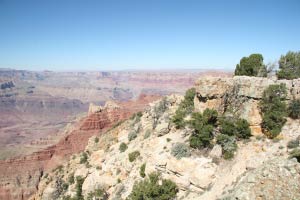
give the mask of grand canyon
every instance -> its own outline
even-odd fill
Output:
[[[187,0],[183,1],[169,0],[42,0],[0,0],[0,200],[300,200],[300,17],[300,0],[294,0],[225,0],[203,1]]]
[[[203,76],[230,76],[230,72],[214,71],[153,71],[79,72],[37,72],[20,70],[2,69],[0,73],[1,87],[1,127],[0,131],[1,143],[0,153],[2,161],[0,160],[1,198],[8,199],[26,199],[36,191],[39,180],[42,175],[60,164],[72,154],[83,151],[90,137],[100,132],[104,132],[115,124],[129,118],[132,114],[142,110],[147,107],[149,103],[171,93],[183,94],[187,88],[191,87],[197,78]]]

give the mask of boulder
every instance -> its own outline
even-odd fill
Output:
[[[215,145],[211,151],[210,150],[209,156],[213,158],[221,158],[222,154],[222,149],[221,145],[217,145],[219,144]]]
[[[215,164],[211,163],[211,159],[203,158],[195,158],[189,157],[191,158],[183,158],[179,160],[175,158],[171,158],[167,163],[166,170],[181,178],[182,176],[185,179],[189,180],[190,183],[196,187],[204,190],[209,188],[210,185],[213,184],[215,176],[216,168]]]
[[[157,136],[161,136],[166,134],[169,133],[169,123],[164,121],[160,123],[156,126],[155,130],[157,135]]]

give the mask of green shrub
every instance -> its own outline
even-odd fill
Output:
[[[170,180],[165,179],[161,179],[159,174],[157,173],[151,173],[148,178],[146,178],[143,180],[134,184],[132,191],[128,197],[127,200],[151,200],[149,199],[158,200],[168,200],[175,199],[178,189],[175,183]],[[159,180],[161,180],[161,184],[159,184]]]
[[[252,54],[248,57],[244,57],[241,59],[239,64],[237,64],[235,71],[235,75],[240,76],[257,76],[266,77],[267,75],[267,71],[266,67],[263,62],[263,56],[260,54]]]
[[[238,119],[236,122],[236,131],[235,136],[238,138],[243,139],[247,139],[251,137],[251,129],[248,127],[250,126],[248,122],[246,121],[248,120],[242,119]]]
[[[70,184],[74,184],[75,183],[74,174],[75,173],[71,173],[68,178],[69,185]]]
[[[300,161],[300,149],[293,149],[290,153],[290,158],[296,158],[299,163]]]
[[[265,135],[269,138],[273,139],[281,133],[282,128],[286,121],[286,119],[282,117],[282,113],[274,111],[271,111],[263,115],[262,125],[262,129]]]
[[[135,131],[131,131],[128,135],[128,140],[131,141],[135,139],[136,137],[137,139],[137,132]]]
[[[99,138],[97,137],[95,137],[94,142],[97,143],[99,142]]]
[[[222,118],[220,121],[220,132],[225,135],[233,136],[236,130],[234,122],[235,121],[231,118]]]
[[[215,125],[216,127],[217,117],[217,113],[215,110],[209,109],[205,109],[207,110],[204,110],[203,114],[199,113],[194,113],[192,114],[192,118],[190,124],[191,126],[194,130],[193,134],[191,135],[189,139],[191,148],[197,148],[199,149],[211,146],[211,142],[213,138],[213,133]]]
[[[87,200],[107,200],[108,198],[108,194],[102,189],[97,189],[92,192],[89,192],[87,196]]]
[[[295,79],[300,77],[300,52],[293,52],[289,51],[286,55],[282,55],[279,61],[279,69],[280,69],[277,74],[278,78],[281,79]]]
[[[137,111],[136,117],[138,117],[140,119],[142,116],[143,114],[140,110],[138,113]]]
[[[293,118],[294,119],[299,119],[300,117],[300,100],[298,99],[296,100],[292,100],[289,105],[288,109],[289,117]]]
[[[186,111],[187,112],[192,112],[194,109],[194,97],[196,96],[196,92],[195,88],[190,88],[192,89],[188,89],[185,94],[184,99],[180,104],[179,107],[180,107]]]
[[[222,147],[222,152],[224,159],[230,159],[234,156],[234,152],[237,150],[237,146],[235,136],[231,136],[223,134],[219,134],[217,137],[217,144],[220,144]]]
[[[280,133],[282,128],[286,121],[285,116],[286,118],[287,112],[285,100],[287,93],[285,84],[281,84],[279,85],[271,85],[264,91],[262,99],[260,103],[260,106],[262,114],[262,129],[265,135],[269,138],[274,138]]]
[[[60,165],[56,167],[53,171],[60,172],[64,171],[63,170],[63,165]]]
[[[88,158],[88,156],[86,152],[84,152],[81,154],[80,163],[81,164],[86,163]]]
[[[181,159],[183,157],[189,157],[191,154],[189,147],[186,144],[182,143],[177,143],[175,144],[174,144],[171,150],[171,155],[172,155],[178,159]]]
[[[63,183],[62,186],[63,191],[66,191],[68,189],[69,185],[68,183]]]
[[[222,134],[232,136],[236,136],[236,138],[243,139],[247,139],[251,137],[251,131],[249,127],[249,123],[244,119],[237,118],[239,119],[231,118],[224,118],[220,120],[220,131]]]
[[[184,128],[186,124],[184,120],[186,113],[186,112],[180,109],[176,110],[175,114],[172,119],[172,122],[176,125],[174,126],[178,129]]]
[[[140,171],[139,172],[141,177],[143,178],[147,175],[145,173],[146,163],[145,163],[140,167]]]
[[[213,126],[209,125],[205,125],[200,128],[202,129],[195,130],[195,132],[191,135],[189,139],[190,145],[193,148],[201,149],[202,148],[209,147],[211,146],[211,142],[213,138],[213,130],[214,130]]]
[[[128,154],[129,160],[131,162],[135,161],[138,156],[140,156],[140,152],[138,151],[134,151]]]
[[[126,143],[122,142],[119,147],[119,151],[121,152],[125,152],[127,150],[128,146],[127,147]]]
[[[175,114],[172,119],[172,121],[175,125],[175,127],[179,129],[185,127],[186,124],[184,120],[187,114],[191,113],[194,109],[194,98],[196,94],[196,92],[195,88],[190,88],[192,89],[187,90],[185,94],[184,100],[180,103],[178,108],[175,113]]]
[[[216,126],[216,125],[218,118],[218,114],[216,110],[212,109],[205,109],[203,112],[203,123],[206,124],[210,124],[214,126]]]
[[[84,200],[84,198],[82,194],[82,187],[84,180],[84,178],[80,176],[77,176],[76,179],[76,194],[75,199],[78,200]]]
[[[163,97],[161,101],[159,101],[159,102],[154,108],[154,118],[153,129],[155,129],[157,125],[159,119],[164,113],[167,109],[167,105],[168,103],[166,97],[164,97],[164,99]]]
[[[59,178],[56,180],[56,184],[57,194],[60,195],[61,195],[65,193],[69,186],[67,183],[65,183],[63,179]]]
[[[138,123],[140,120],[143,114],[140,110],[139,112],[133,114],[130,119],[135,121],[134,122],[134,123]]]
[[[172,139],[170,138],[166,138],[167,143],[168,142],[172,141]]]
[[[75,200],[73,197],[72,199],[70,195],[66,195],[68,196],[64,196],[63,195],[62,200]]]
[[[299,140],[297,139],[293,140],[290,140],[287,145],[288,148],[291,149],[299,147]]]

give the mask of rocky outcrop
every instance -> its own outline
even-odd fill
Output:
[[[273,84],[280,84],[282,83],[286,85],[288,94],[286,100],[288,101],[292,99],[300,97],[300,79],[292,80],[280,80],[258,77],[237,76],[230,78],[209,77],[201,78],[196,82],[195,86],[197,94],[195,98],[195,107],[197,111],[202,111],[208,108],[215,108],[220,114],[237,115],[245,119],[250,123],[253,134],[260,134],[261,132],[260,126],[261,122],[261,118],[259,106],[259,102],[262,98],[263,92],[267,87]]]
[[[176,199],[185,199],[214,200],[222,198],[226,195],[230,199],[277,199],[298,198],[299,184],[299,164],[292,160],[288,160],[288,152],[286,145],[290,139],[294,139],[300,135],[299,121],[289,119],[282,130],[282,139],[276,142],[260,137],[251,137],[247,142],[237,141],[238,149],[232,160],[222,160],[222,146],[216,145],[211,150],[205,149],[199,150],[189,149],[189,155],[180,159],[173,156],[173,147],[179,143],[189,147],[188,140],[193,131],[188,127],[179,130],[175,128],[171,119],[183,98],[179,95],[170,95],[159,101],[153,102],[142,114],[130,119],[111,129],[104,135],[98,135],[98,142],[95,137],[91,137],[85,150],[89,154],[86,163],[80,162],[82,156],[78,155],[64,164],[63,169],[59,172],[50,173],[47,178],[43,177],[39,185],[39,190],[33,199],[47,199],[61,191],[57,184],[61,179],[67,182],[66,178],[71,175],[83,177],[82,193],[85,197],[96,189],[101,188],[107,193],[110,199],[125,199],[131,193],[134,183],[143,179],[140,174],[141,165],[146,164],[145,173],[147,175],[154,171],[160,172],[162,177],[173,181],[179,189]],[[76,184],[73,183],[59,195],[59,198],[69,195],[73,198],[76,194]],[[129,162],[129,154],[135,151],[139,152],[139,156],[133,161]],[[120,146],[124,142],[128,148],[124,151],[120,151]],[[284,187],[291,187],[287,190],[290,194],[285,194]],[[137,135],[132,139],[131,134]],[[291,182],[292,176],[296,179]],[[254,197],[251,191],[255,191]],[[278,191],[273,191],[274,187]]]
[[[298,163],[296,159],[289,160],[280,158],[268,162],[256,169],[250,172],[245,176],[240,179],[233,187],[233,190],[223,199],[248,200],[258,199],[271,200],[283,200],[300,199],[300,195],[299,191],[300,185],[300,163]]]
[[[89,105],[88,114],[89,115],[99,112],[100,112],[104,109],[103,108],[102,106],[95,105],[94,103],[90,103]]]
[[[187,140],[190,134],[183,130],[176,130],[171,124],[170,118],[174,113],[178,105],[181,101],[183,97],[176,95],[171,95],[162,101],[158,101],[152,104],[150,108],[146,110],[140,118],[136,118],[126,121],[116,128],[111,130],[108,135],[103,135],[98,143],[94,143],[94,138],[91,138],[86,149],[90,154],[88,161],[90,167],[86,168],[84,164],[80,164],[80,157],[70,161],[68,165],[59,176],[66,177],[71,173],[85,177],[82,187],[82,191],[85,196],[90,192],[97,188],[104,188],[109,195],[111,200],[117,194],[120,187],[123,188],[119,197],[125,198],[131,191],[134,182],[141,179],[139,172],[140,166],[146,162],[146,175],[153,171],[157,171],[161,172],[162,176],[173,181],[178,185],[183,197],[187,191],[198,195],[208,190],[215,181],[215,173],[217,166],[212,162],[212,158],[200,157],[194,154],[190,157],[183,158],[180,160],[171,155],[170,150],[174,144]],[[35,198],[38,199],[43,199],[56,193],[58,190],[54,190],[57,177],[50,175],[54,181],[49,184],[45,184],[44,179],[38,188],[42,188]],[[139,150],[140,154],[138,159],[133,162],[129,162],[128,157],[128,153]],[[128,148],[125,152],[120,153],[119,147],[122,142],[128,143]],[[133,129],[137,132],[137,137],[131,141],[128,140],[128,135]],[[74,185],[72,185],[66,194],[74,196]],[[161,127],[169,127],[167,129]]]
[[[91,114],[85,119],[80,128],[80,130],[97,130],[102,129],[105,127],[107,127],[117,123],[118,122],[127,118],[133,113],[128,110],[129,109],[119,108],[121,109],[107,110],[108,109],[103,110],[100,112],[98,112]]]

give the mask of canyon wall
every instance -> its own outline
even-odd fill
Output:
[[[130,117],[135,112],[140,111],[147,107],[148,103],[158,98],[158,96],[147,96],[143,95],[136,101],[123,103],[117,108],[108,106],[100,112],[95,112],[84,118],[74,125],[73,130],[64,137],[56,144],[40,151],[24,157],[0,161],[0,199],[9,200],[19,200],[28,199],[31,195],[35,193],[38,188],[38,184],[41,177],[46,172],[55,168],[71,155],[80,152],[84,150],[90,137],[97,134],[104,132],[115,124]]]

